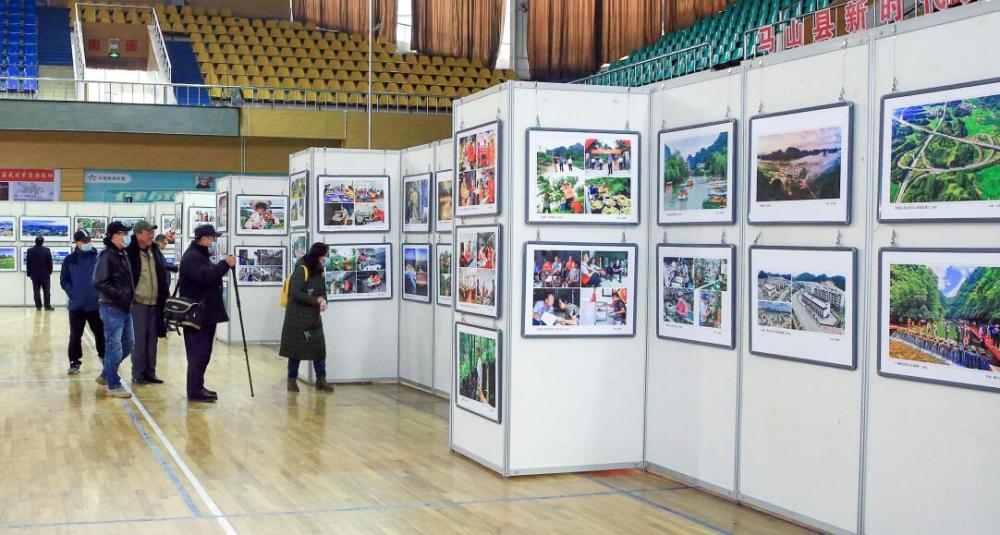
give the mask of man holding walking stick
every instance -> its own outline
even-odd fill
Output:
[[[204,376],[211,357],[217,324],[229,321],[223,300],[222,283],[229,270],[236,265],[236,258],[230,254],[223,262],[213,264],[210,259],[210,247],[220,235],[212,225],[203,225],[195,228],[195,238],[182,257],[180,265],[179,292],[180,296],[200,303],[204,307],[205,317],[204,325],[199,329],[184,327],[184,338],[188,364],[187,381],[187,390],[188,400],[194,402],[213,402],[218,400],[218,393],[204,388]]]

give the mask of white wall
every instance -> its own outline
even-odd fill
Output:
[[[435,392],[441,395],[447,396],[451,393],[453,357],[453,337],[451,317],[453,307],[435,304],[434,313],[434,328],[433,381],[432,385]],[[454,147],[451,139],[438,141],[434,144],[435,156],[435,171],[451,170],[454,165]],[[437,232],[435,238],[436,243],[442,243],[449,244],[453,243],[453,232]],[[432,200],[434,207],[432,211],[436,218],[436,206],[437,192],[435,188]],[[436,302],[436,293],[434,300]]]

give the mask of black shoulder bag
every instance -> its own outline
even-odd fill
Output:
[[[202,302],[178,296],[180,281],[178,281],[172,296],[167,299],[164,308],[164,316],[167,327],[175,330],[179,333],[182,328],[189,328],[199,330],[205,325],[207,313]]]

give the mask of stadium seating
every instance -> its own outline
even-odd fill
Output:
[[[37,31],[37,18],[34,0],[0,0],[0,91],[9,92],[30,93],[38,90]],[[32,81],[19,78],[34,78]]]

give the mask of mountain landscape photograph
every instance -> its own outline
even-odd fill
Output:
[[[765,135],[756,139],[756,187],[756,202],[762,202],[825,199],[838,199],[841,195],[841,176],[843,133],[839,126],[834,126]]]

